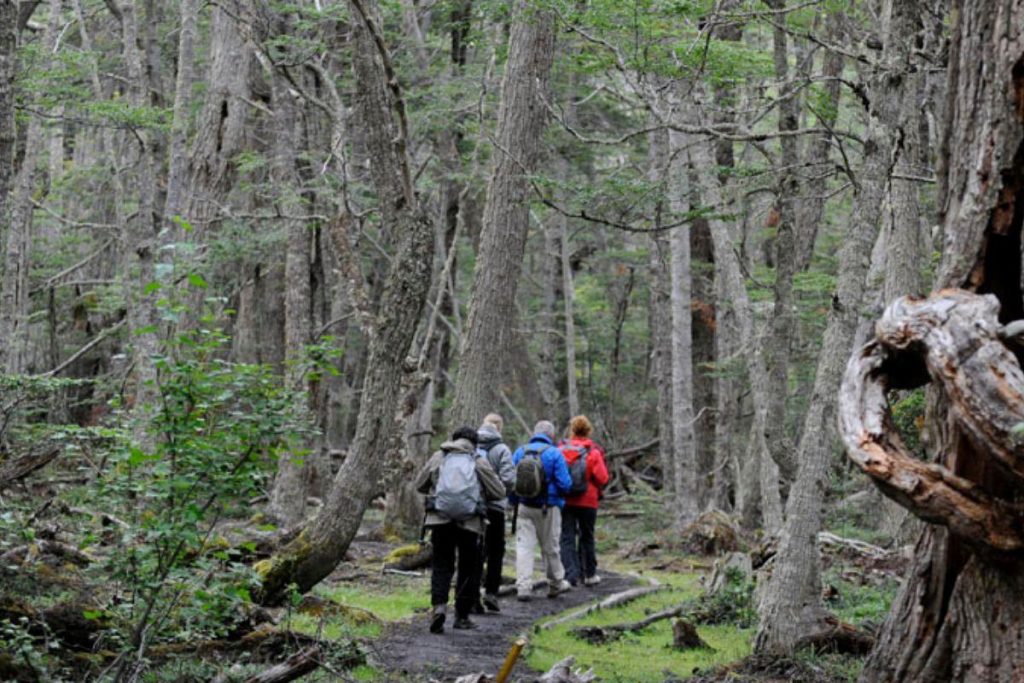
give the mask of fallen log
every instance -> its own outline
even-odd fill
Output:
[[[574,670],[575,660],[573,656],[569,656],[553,665],[550,670],[534,680],[538,683],[590,683],[596,680],[596,676],[592,670],[583,671],[578,669]]]
[[[0,555],[0,569],[15,564],[22,564],[28,560],[43,556],[52,556],[72,563],[83,568],[93,562],[94,558],[80,550],[68,544],[56,541],[40,539],[32,543],[16,547]]]
[[[637,587],[616,593],[601,600],[557,618],[546,622],[535,627],[537,631],[547,630],[557,625],[578,619],[598,611],[624,605],[634,601],[646,595],[662,590],[663,586],[656,579],[647,579],[651,583],[647,586]]]
[[[244,683],[287,683],[297,679],[317,669],[321,663],[321,651],[319,645],[313,645],[290,656],[285,661],[246,679]]]
[[[637,621],[598,626],[588,626],[576,627],[570,630],[571,635],[594,644],[602,644],[616,640],[628,632],[638,632],[657,622],[679,616],[693,609],[693,605],[688,602],[657,612]]]
[[[0,492],[15,482],[44,467],[56,458],[62,450],[60,447],[53,446],[4,462],[0,467]]]
[[[384,569],[393,569],[403,571],[412,571],[424,568],[430,565],[433,552],[432,545],[428,543],[414,544],[397,548],[389,553],[384,560]]]
[[[865,630],[843,621],[828,613],[824,618],[818,630],[802,639],[797,644],[797,649],[810,648],[816,651],[836,652],[845,654],[866,655],[873,649],[876,639],[874,635]]]

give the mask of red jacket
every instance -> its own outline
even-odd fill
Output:
[[[577,446],[588,449],[587,460],[587,476],[588,486],[586,492],[577,496],[567,498],[565,503],[567,506],[597,509],[599,505],[599,490],[608,484],[609,476],[603,452],[591,439],[574,437],[567,443],[562,443],[561,450],[569,467],[581,456],[580,452],[567,446]]]

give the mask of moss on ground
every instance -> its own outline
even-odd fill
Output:
[[[527,659],[530,666],[543,671],[568,654],[574,655],[579,666],[593,668],[602,681],[625,682],[663,681],[667,678],[688,676],[695,669],[730,663],[745,656],[751,652],[752,629],[741,629],[731,625],[698,626],[698,633],[712,648],[679,652],[671,648],[672,626],[669,620],[657,623],[638,633],[629,634],[611,643],[595,646],[570,634],[572,628],[585,625],[602,625],[639,620],[651,613],[698,597],[700,593],[698,574],[676,574],[652,572],[668,589],[649,595],[622,607],[601,611],[531,636]]]

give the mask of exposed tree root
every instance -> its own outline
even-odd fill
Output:
[[[395,569],[403,571],[411,571],[421,569],[428,566],[432,559],[433,550],[431,543],[415,544],[400,547],[395,549],[384,559],[384,569]]]

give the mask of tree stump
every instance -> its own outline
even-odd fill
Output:
[[[709,645],[701,639],[693,623],[685,619],[678,618],[673,620],[672,624],[673,630],[673,640],[672,647],[677,650],[681,651],[698,648],[711,649]]]
[[[681,538],[681,546],[687,552],[704,556],[719,555],[739,550],[739,538],[737,530],[731,519],[724,512],[713,510],[702,514],[693,522],[683,530]]]

